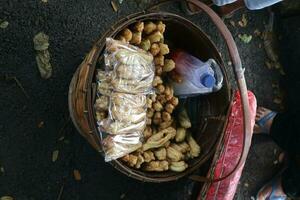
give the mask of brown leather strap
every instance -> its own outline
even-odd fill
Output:
[[[244,74],[244,70],[242,67],[241,60],[238,51],[237,47],[232,36],[230,32],[224,23],[216,13],[209,7],[205,4],[197,0],[186,0],[187,3],[192,4],[196,7],[201,10],[208,15],[211,20],[215,25],[219,31],[226,43],[227,48],[231,59],[233,68],[240,93],[241,97],[243,111],[244,121],[244,128],[243,147],[241,155],[237,164],[232,170],[231,172],[224,176],[219,178],[215,179],[193,175],[190,178],[197,181],[204,182],[216,182],[221,181],[232,175],[235,171],[243,165],[246,160],[249,150],[251,143],[251,122],[247,90]],[[170,2],[179,1],[181,0],[163,0],[149,9],[147,10],[152,10],[156,8],[165,3]]]

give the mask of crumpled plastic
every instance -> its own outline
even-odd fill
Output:
[[[221,153],[215,157],[208,174],[211,177],[215,179],[220,178],[226,175],[231,172],[236,165],[241,155],[242,150],[243,146],[243,115],[241,102],[241,98],[239,92],[235,92],[234,99],[227,125],[225,133],[224,140],[218,148],[218,150],[222,149]],[[238,168],[233,174],[224,180],[219,182],[211,183],[207,183],[203,186],[201,191],[198,196],[197,200],[233,200],[242,172],[244,166],[244,162],[242,167]],[[250,109],[251,123],[251,127],[253,128],[255,123],[255,119],[257,104],[256,99],[254,95],[251,91],[248,91],[248,96]]]

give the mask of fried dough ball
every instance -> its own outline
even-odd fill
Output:
[[[165,72],[169,72],[173,70],[174,68],[175,70],[175,62],[171,59],[165,59],[164,65],[163,68],[164,73]]]
[[[144,29],[143,31],[147,34],[149,34],[156,30],[157,28],[156,24],[155,24],[152,22],[147,22],[146,24],[145,22]]]

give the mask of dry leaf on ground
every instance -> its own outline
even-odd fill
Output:
[[[4,20],[2,21],[0,18],[0,28],[3,29],[7,28],[9,24],[9,22]]]
[[[243,13],[242,18],[238,23],[240,27],[246,27],[248,23],[248,21],[245,14],[244,15]]]
[[[244,34],[239,34],[238,36],[241,40],[242,41],[247,44],[251,42],[250,41],[252,40],[252,35]]]
[[[2,196],[0,199],[1,200],[14,200],[14,198],[10,196]]]
[[[111,1],[111,5],[115,13],[116,12],[117,12],[119,8],[119,7],[115,1]]]
[[[74,171],[73,169],[74,178],[76,181],[80,181],[81,179],[81,175],[79,171],[80,170],[75,169]]]
[[[52,157],[52,162],[54,162],[58,159],[59,151],[60,150],[55,150],[54,152],[53,150]]]
[[[44,126],[44,122],[43,121],[39,122],[38,127],[38,128],[42,128]]]

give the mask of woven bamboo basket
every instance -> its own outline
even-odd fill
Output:
[[[211,58],[215,59],[221,67],[225,65],[215,45],[202,30],[190,21],[178,15],[166,12],[151,11],[147,12],[143,11],[129,16],[119,21],[106,32],[102,36],[93,46],[91,50],[76,71],[71,81],[69,91],[69,109],[72,120],[79,133],[89,142],[92,147],[102,154],[100,133],[98,131],[93,107],[96,96],[96,85],[95,74],[98,61],[103,54],[105,47],[105,39],[108,37],[114,37],[122,30],[132,24],[139,21],[160,20],[166,24],[166,30],[165,37],[170,46],[187,50],[203,60]],[[130,177],[147,182],[162,182],[173,181],[193,173],[205,163],[214,155],[217,145],[221,140],[225,129],[231,102],[231,91],[227,76],[226,68],[222,67],[222,71],[224,75],[224,83],[222,89],[216,93],[212,94],[188,99],[186,103],[186,107],[191,118],[193,130],[192,131],[194,137],[201,147],[202,152],[200,156],[189,161],[189,167],[183,172],[178,173],[169,171],[163,172],[146,172],[128,167],[127,165],[118,160],[110,161],[113,167]],[[244,148],[239,162],[236,167],[232,172],[239,166],[246,157],[250,146],[249,137],[250,133],[249,112],[246,86],[240,59],[235,43],[229,31],[220,18],[208,7],[204,4],[196,0],[187,0],[187,2],[192,3],[206,13],[219,30],[225,41],[232,61],[236,79],[242,97],[244,116]],[[212,181],[218,181],[202,177],[197,180]],[[221,180],[230,175],[230,173],[219,180]]]

